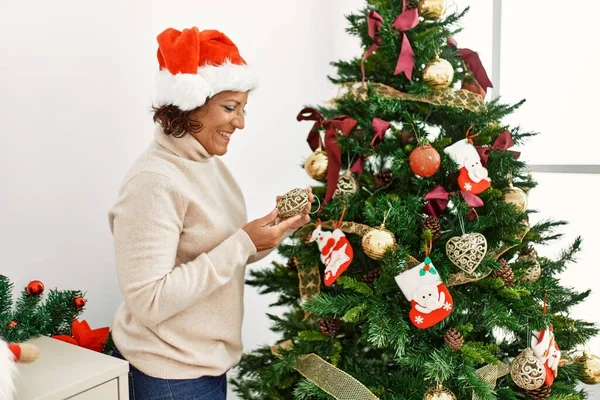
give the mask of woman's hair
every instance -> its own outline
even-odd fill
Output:
[[[158,107],[153,107],[154,114],[153,118],[154,122],[159,124],[163,129],[165,134],[178,138],[182,137],[189,133],[196,133],[201,131],[203,124],[199,121],[192,118],[191,115],[196,109],[187,111],[183,111],[178,107],[174,105],[165,105]]]

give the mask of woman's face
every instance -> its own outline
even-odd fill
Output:
[[[236,129],[243,129],[245,125],[244,109],[248,99],[248,92],[223,91],[208,99],[205,104],[190,114],[191,119],[200,122],[201,126],[199,130],[195,132],[190,132],[202,145],[209,154],[219,156],[224,155],[227,151],[229,143]]]

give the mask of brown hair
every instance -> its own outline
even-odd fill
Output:
[[[184,111],[174,105],[164,105],[159,107],[153,107],[154,114],[153,118],[154,122],[159,124],[163,129],[165,134],[178,138],[180,138],[191,132],[196,133],[202,130],[203,124],[191,117],[191,113],[197,110]]]

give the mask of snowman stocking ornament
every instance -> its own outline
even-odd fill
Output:
[[[474,146],[471,137],[468,136],[469,132],[472,127],[467,131],[467,137],[445,148],[444,152],[450,156],[459,167],[459,173],[458,182],[460,190],[471,193],[475,195],[481,193],[490,187],[491,183],[487,170],[481,163],[481,159]]]
[[[337,279],[348,267],[351,263],[353,258],[353,250],[350,243],[343,232],[338,227],[331,231],[322,231],[320,221],[318,221],[316,227],[308,239],[308,242],[317,242],[320,253],[320,259],[326,267],[324,274],[324,282],[326,286],[331,286]]]
[[[414,326],[420,329],[426,329],[438,323],[447,317],[451,312],[453,308],[453,300],[447,288],[441,279],[431,260],[427,257],[424,262],[396,276],[395,280],[406,298],[411,302],[411,309],[409,313],[410,319]]]

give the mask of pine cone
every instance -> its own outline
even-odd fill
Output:
[[[464,339],[462,335],[459,331],[454,328],[450,328],[452,329],[447,330],[444,336],[444,340],[447,346],[456,351],[460,349],[464,343]]]
[[[371,284],[377,279],[380,277],[381,272],[381,268],[376,268],[378,269],[372,270],[363,275],[362,280],[364,283]]]
[[[438,218],[437,218],[433,216],[428,216],[424,222],[423,225],[423,231],[427,230],[431,231],[433,236],[433,240],[437,240],[440,237],[441,233],[441,226]]]
[[[536,400],[543,400],[548,399],[551,395],[551,387],[544,385],[540,388],[535,390],[530,390],[526,391],[527,394],[531,399]]]
[[[341,320],[337,319],[319,319],[319,327],[322,333],[331,337],[335,337],[339,331],[339,330],[341,326]]]
[[[500,262],[502,266],[500,270],[495,271],[494,277],[503,279],[505,287],[510,287],[514,286],[515,282],[515,278],[512,269],[506,260],[500,258]]]
[[[410,132],[405,130],[404,130],[399,134],[401,135],[400,139],[400,143],[404,146],[408,144],[413,144],[416,140],[415,136]],[[417,7],[412,7],[415,8]]]
[[[291,271],[299,269],[298,268],[298,259],[295,257],[289,258],[286,266],[287,269]]]
[[[520,251],[520,255],[523,256],[533,256],[535,259],[537,256],[537,251],[531,246],[529,246],[524,248]]]
[[[374,178],[375,184],[379,187],[387,186],[388,185],[392,182],[393,176],[392,171],[388,170],[383,170],[376,174]]]

